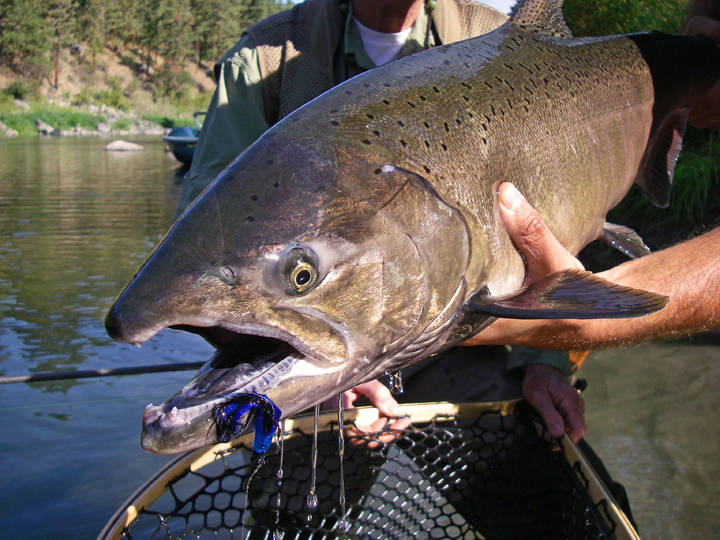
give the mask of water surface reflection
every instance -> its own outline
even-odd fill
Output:
[[[152,340],[141,349],[110,341],[103,329],[103,319],[110,304],[168,228],[179,189],[178,180],[184,172],[173,158],[166,155],[160,138],[135,139],[147,149],[137,153],[104,153],[105,139],[51,139],[1,141],[0,146],[0,374],[21,374],[33,371],[104,368],[203,359],[209,356],[209,347],[194,336],[170,331]],[[178,389],[189,375],[185,373],[0,386],[0,471],[0,529],[6,538],[94,538],[118,504],[165,461],[145,453],[139,449],[140,417],[148,401],[161,402]]]

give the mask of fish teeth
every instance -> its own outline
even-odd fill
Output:
[[[149,425],[153,423],[159,419],[163,415],[162,408],[155,406],[152,403],[146,406],[143,416],[143,422],[145,425]]]
[[[206,403],[187,408],[179,409],[176,405],[169,412],[162,412],[162,407],[157,407],[150,405],[146,408],[146,412],[144,416],[144,423],[146,426],[158,421],[159,428],[166,429],[179,427],[184,424],[188,424],[193,419],[200,417],[219,404],[223,403],[227,399],[221,398]]]
[[[166,420],[168,424],[173,425],[177,424],[178,416],[178,409],[177,407],[173,407],[166,415],[165,420]]]

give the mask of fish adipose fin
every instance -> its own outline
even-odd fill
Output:
[[[633,229],[620,225],[605,222],[604,226],[602,239],[611,246],[617,249],[632,259],[640,258],[651,253],[650,249]]]
[[[566,25],[562,11],[563,0],[536,0],[531,2],[519,2],[514,9],[508,22],[523,28],[532,28],[536,30],[540,33],[565,38],[572,38],[572,34],[570,30]]]
[[[528,287],[518,294],[511,297],[495,298],[477,294],[472,296],[463,309],[471,314],[477,312],[496,317],[522,319],[584,319],[627,318],[643,316],[662,309],[668,303],[668,297],[615,284],[586,271],[575,269],[570,269],[552,274]]]

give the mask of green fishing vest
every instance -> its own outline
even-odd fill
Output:
[[[271,126],[299,107],[342,81],[333,81],[334,57],[342,36],[345,20],[338,0],[306,0],[291,9],[266,18],[247,30],[256,47],[263,84],[263,95],[266,119]],[[507,16],[496,10],[473,0],[438,0],[430,18],[441,43],[446,44],[489,32],[507,20]]]

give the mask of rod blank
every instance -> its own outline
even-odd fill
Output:
[[[27,382],[50,381],[124,375],[131,375],[166,372],[198,370],[205,362],[191,362],[189,363],[180,363],[156,365],[127,367],[104,369],[69,371],[47,372],[41,372],[25,375],[0,377],[0,384],[21,383]]]

